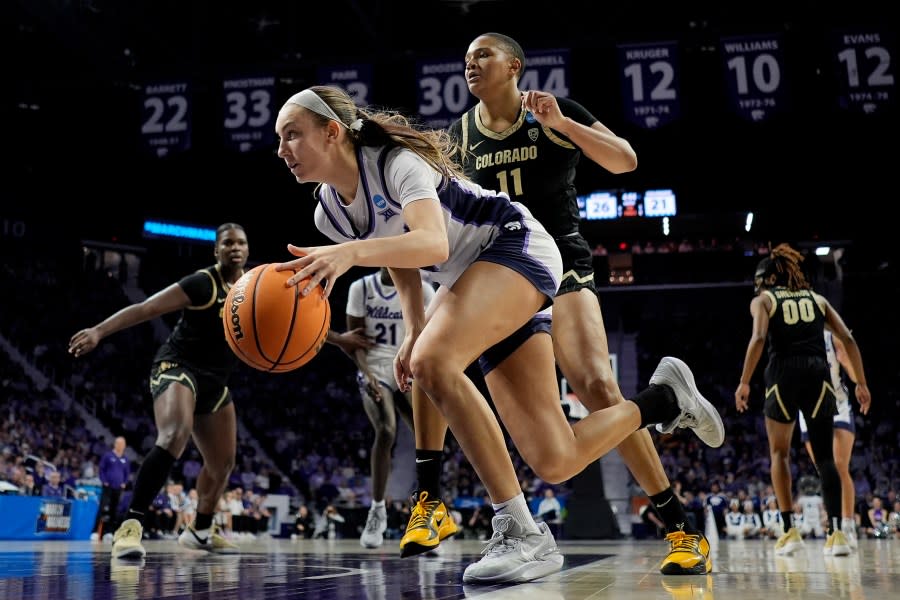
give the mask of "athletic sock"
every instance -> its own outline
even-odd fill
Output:
[[[496,515],[506,514],[512,516],[525,530],[527,534],[539,534],[540,530],[535,522],[527,504],[523,493],[520,494],[503,503],[492,505]]]
[[[674,392],[669,386],[652,384],[636,395],[632,400],[638,406],[641,416],[641,428],[657,423],[664,423],[677,418],[680,414],[680,409]]]
[[[649,496],[650,500],[665,524],[667,533],[671,533],[677,531],[683,531],[686,533],[695,533],[699,532],[695,528],[691,527],[682,504],[670,486],[660,493]]]
[[[435,500],[440,499],[441,486],[440,485],[440,476],[441,472],[443,451],[427,450],[416,449],[416,470],[418,482],[418,493],[427,492],[429,500]]]
[[[195,521],[193,526],[195,530],[205,530],[210,528],[212,524],[213,518],[213,514],[206,514],[197,512],[196,516]]]
[[[792,521],[792,511],[782,511],[781,514],[782,518],[782,522],[785,533],[793,526]]]

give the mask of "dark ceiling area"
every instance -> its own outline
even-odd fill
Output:
[[[616,177],[583,165],[577,183],[581,191],[603,188],[672,188],[677,192],[684,231],[698,237],[742,235],[743,214],[755,212],[758,236],[874,241],[887,233],[896,193],[897,106],[868,115],[838,108],[830,72],[828,37],[844,27],[876,27],[889,34],[896,55],[896,32],[887,19],[885,3],[779,2],[670,2],[614,3],[558,1],[548,4],[498,0],[374,0],[215,2],[210,1],[14,0],[2,6],[4,36],[12,41],[4,103],[12,138],[3,214],[58,218],[78,228],[105,217],[128,233],[142,216],[206,224],[236,219],[266,230],[267,238],[298,241],[313,236],[310,190],[294,183],[270,148],[239,154],[221,147],[219,85],[230,72],[275,72],[279,101],[312,83],[316,67],[325,61],[369,62],[375,71],[371,102],[410,113],[416,109],[415,64],[419,57],[436,54],[462,58],[469,42],[481,32],[498,31],[513,36],[528,50],[567,48],[571,53],[571,95],[637,149],[640,166],[635,172]],[[748,122],[729,111],[720,79],[722,68],[717,44],[723,36],[774,32],[784,37],[792,84],[790,109],[763,123]],[[656,129],[639,128],[623,117],[616,44],[654,40],[676,40],[682,51],[682,113],[677,121]],[[138,92],[145,79],[182,76],[194,82],[194,128],[190,150],[161,159],[141,153],[135,141]],[[656,235],[655,226],[612,223],[594,232],[615,239]]]

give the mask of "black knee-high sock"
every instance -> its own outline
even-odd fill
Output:
[[[833,533],[834,527],[835,517],[839,518],[841,514],[841,483],[839,474],[832,459],[827,461],[818,461],[817,467],[821,478],[822,484],[823,499],[828,517],[826,531],[829,535]]]
[[[440,485],[440,476],[442,468],[442,461],[443,451],[422,450],[417,449],[415,454],[416,456],[416,470],[418,482],[418,492],[428,492],[428,499],[440,499],[441,486]]]
[[[683,506],[679,499],[676,496],[670,486],[660,493],[649,496],[650,499],[666,526],[667,533],[671,533],[677,531],[683,531],[687,533],[695,533],[698,531],[691,526]]]
[[[168,451],[157,445],[146,455],[136,477],[133,494],[126,518],[136,518],[144,524],[143,519],[151,503],[167,480],[170,470],[176,459]]]
[[[663,385],[650,384],[647,388],[636,395],[632,400],[638,406],[641,416],[641,428],[651,424],[668,422],[679,416],[680,410],[674,392],[669,386]]]

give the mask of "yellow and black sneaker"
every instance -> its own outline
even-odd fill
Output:
[[[452,515],[442,501],[434,511],[434,522],[437,528],[439,540],[442,541],[458,533],[459,529]]]
[[[419,495],[410,517],[405,533],[400,542],[401,558],[421,554],[434,550],[442,540],[458,532],[458,528],[445,506],[439,499],[428,500],[428,492],[423,491]]]
[[[670,552],[661,563],[660,572],[665,575],[702,575],[712,571],[712,561],[709,556],[710,550],[709,542],[702,533],[686,533],[682,531],[675,531],[667,535],[665,539],[670,543]]]

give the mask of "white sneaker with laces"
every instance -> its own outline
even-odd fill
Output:
[[[360,539],[360,544],[366,548],[376,548],[383,545],[383,535],[387,528],[386,519],[387,518],[385,509],[371,508],[368,514],[367,521]]]
[[[205,531],[198,531],[189,525],[183,531],[177,540],[179,544],[190,549],[207,551],[212,553],[221,554],[236,554],[240,552],[239,547],[231,541],[220,534],[215,526]]]
[[[479,561],[468,566],[463,573],[463,583],[473,584],[520,583],[531,581],[560,571],[563,564],[563,558],[546,523],[538,523],[539,533],[526,535],[524,528],[510,515],[495,515],[492,520],[493,535],[482,552],[483,556]]]
[[[662,359],[650,380],[650,384],[669,386],[674,392],[681,412],[678,417],[667,423],[657,423],[656,428],[660,433],[669,434],[677,428],[691,428],[698,437],[710,447],[720,447],[724,441],[724,427],[721,417],[715,407],[700,394],[690,369],[682,360],[668,356]]]

